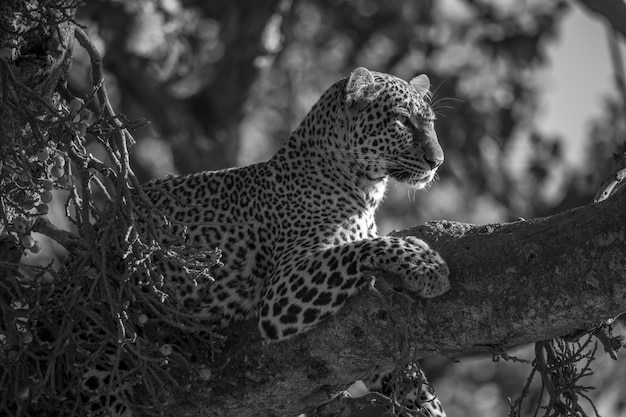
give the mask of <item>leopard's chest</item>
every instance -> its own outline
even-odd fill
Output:
[[[298,246],[307,251],[326,248],[378,236],[374,214],[383,197],[386,186],[386,180],[373,184],[343,183],[338,179],[331,181],[325,179],[311,180],[303,188],[297,187],[297,193],[293,188],[283,196],[279,210],[275,211],[268,224],[274,224],[278,242],[292,244],[284,249],[291,250]],[[278,245],[277,250],[283,249],[283,245]]]
[[[359,241],[365,239],[372,238],[377,236],[377,229],[373,214],[372,215],[365,214],[358,216],[353,216],[346,219],[344,221],[337,225],[332,235],[329,239],[325,239],[324,243],[326,247],[331,246],[336,246],[351,242]]]

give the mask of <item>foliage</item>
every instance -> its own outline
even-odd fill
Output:
[[[113,113],[103,81],[100,56],[82,30],[77,27],[76,36],[91,58],[93,86],[85,101],[75,97],[60,84],[46,95],[36,92],[17,78],[15,60],[20,47],[4,48],[0,59],[2,135],[0,166],[0,217],[2,221],[0,299],[2,318],[0,325],[0,410],[5,414],[20,416],[49,414],[52,409],[60,415],[84,415],[85,409],[106,414],[108,405],[119,411],[137,402],[137,398],[129,398],[127,388],[141,382],[152,403],[141,404],[148,410],[159,410],[173,386],[181,386],[208,375],[198,364],[207,361],[219,348],[220,340],[201,319],[187,315],[168,299],[163,287],[163,277],[155,273],[152,263],[155,259],[166,258],[198,273],[198,279],[211,279],[205,272],[219,261],[219,251],[210,250],[189,254],[184,250],[182,237],[173,236],[167,243],[154,239],[150,222],[152,208],[145,198],[129,165],[128,148],[134,141],[129,132],[142,124],[128,121]],[[42,250],[41,243],[31,233],[40,232],[53,238],[70,252],[60,268],[53,268],[52,262],[44,266],[30,265],[26,257]],[[73,226],[73,232],[58,229],[48,219],[49,204],[61,199],[65,214]],[[87,151],[87,142],[98,142],[107,152],[103,162]],[[93,370],[105,372],[102,386],[92,384]],[[37,8],[28,11],[33,21],[41,17]],[[124,404],[112,405],[112,394],[120,396]],[[48,8],[61,7],[58,3],[48,3]],[[51,24],[43,18],[39,24]]]

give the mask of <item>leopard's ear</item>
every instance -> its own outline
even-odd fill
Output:
[[[416,89],[418,93],[422,96],[429,94],[430,85],[430,81],[427,75],[421,74],[411,79],[410,84]]]
[[[346,105],[349,110],[361,110],[368,106],[379,94],[383,87],[376,83],[373,75],[370,71],[363,67],[359,67],[352,71],[348,79],[346,86]]]

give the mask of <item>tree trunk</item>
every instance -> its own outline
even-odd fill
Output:
[[[450,356],[480,352],[499,352],[515,346],[568,334],[579,329],[590,329],[626,310],[626,186],[615,195],[604,202],[577,208],[549,217],[511,223],[480,226],[441,221],[395,233],[399,236],[417,236],[429,242],[447,261],[450,267],[452,289],[445,295],[432,299],[415,299],[386,290],[382,292],[366,290],[353,298],[339,314],[305,335],[284,342],[262,346],[254,323],[246,323],[236,330],[240,335],[217,363],[225,365],[213,378],[202,400],[189,410],[189,415],[264,416],[294,416],[322,405],[354,381],[367,376],[378,366],[390,367],[402,342],[419,358],[436,351]],[[382,274],[377,275],[392,286],[396,278]]]

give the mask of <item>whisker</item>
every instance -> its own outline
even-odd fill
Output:
[[[433,106],[445,101],[453,101],[463,103],[465,102],[465,100],[453,97],[443,97],[438,99],[431,105]]]
[[[442,80],[434,90],[431,95],[432,98],[434,98],[434,97],[438,91],[444,84],[446,81],[447,80]]]
[[[416,165],[406,161],[404,161],[401,159],[396,159],[394,160],[388,160],[392,167],[394,166],[398,167],[402,167],[407,169],[412,170],[416,168]]]
[[[432,102],[431,107],[434,111],[441,108],[446,108],[442,106],[443,103],[452,102],[464,103],[466,101],[459,99],[447,97],[444,97],[437,100],[433,103]],[[447,108],[455,108],[455,106],[448,106]]]
[[[433,111],[437,111],[441,109],[454,109],[454,107],[453,106],[445,105],[438,105],[437,107],[433,107]]]

